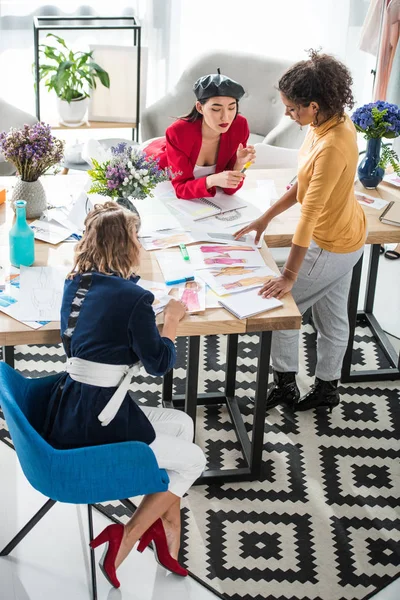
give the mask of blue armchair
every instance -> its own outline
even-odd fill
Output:
[[[0,363],[0,402],[22,470],[33,487],[49,498],[45,504],[4,549],[0,552],[0,556],[8,555],[50,509],[57,501],[76,504],[88,504],[89,537],[93,540],[92,505],[103,501],[120,500],[129,510],[135,510],[128,497],[148,494],[167,490],[169,480],[166,471],[159,468],[154,454],[148,445],[140,442],[127,442],[68,450],[58,450],[49,445],[39,434],[46,414],[46,407],[51,390],[58,376],[53,376],[37,379],[26,379],[5,363]],[[92,599],[97,600],[97,592],[95,568],[94,551],[90,549],[91,555],[92,587]]]

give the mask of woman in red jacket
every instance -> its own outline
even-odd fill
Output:
[[[197,101],[191,112],[187,115],[176,120],[166,131],[166,137],[151,142],[144,150],[145,154],[154,156],[160,159],[160,168],[170,167],[175,176],[172,181],[177,197],[184,199],[191,199],[203,197],[214,197],[219,186],[227,194],[233,194],[242,186],[245,175],[241,171],[246,163],[254,161],[255,151],[253,146],[246,146],[249,135],[248,121],[238,113],[238,102],[245,93],[243,87],[235,81],[219,73],[201,77],[195,83],[193,88]]]

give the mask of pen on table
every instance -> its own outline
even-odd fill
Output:
[[[297,179],[297,174],[296,177],[295,175],[286,187],[286,190],[288,190],[295,184]]]
[[[189,261],[190,259],[187,249],[185,245],[186,244],[180,243],[179,246],[182,256],[184,260]]]
[[[244,172],[252,165],[252,161],[248,161],[244,166],[240,172],[242,173],[246,173]]]
[[[188,276],[190,277],[186,277],[175,280],[165,281],[165,284],[168,285],[175,285],[195,280],[195,277],[193,276]]]

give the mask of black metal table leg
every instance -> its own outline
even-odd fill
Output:
[[[253,421],[250,462],[249,467],[253,479],[257,479],[261,476],[262,460],[262,456],[264,441],[264,434],[267,396],[269,371],[272,331],[265,331],[260,334],[259,355],[258,362]]]
[[[354,337],[357,320],[357,310],[360,286],[363,257],[362,255],[353,269],[348,302],[349,335],[348,344],[344,358],[342,367],[341,380],[344,383],[349,381],[352,361],[352,354],[354,342]]]
[[[365,302],[364,309],[366,313],[372,313],[373,309],[375,294],[378,271],[381,244],[376,244],[371,246],[367,280],[367,284]]]
[[[14,346],[4,346],[2,347],[3,355],[3,361],[7,364],[13,368],[14,368],[15,364],[14,350]]]
[[[363,311],[357,311],[361,274],[362,258],[354,268],[349,297],[349,306],[348,310],[350,330],[349,341],[345,356],[343,363],[341,381],[344,383],[389,380],[396,380],[400,379],[400,359],[382,328],[373,314],[373,310],[379,263],[380,249],[380,244],[371,245],[371,250],[368,271],[365,302]],[[357,323],[367,324],[375,337],[375,341],[385,356],[390,365],[388,368],[376,370],[361,370],[357,371],[351,369],[352,352],[354,343],[354,336],[355,328]]]
[[[192,418],[194,425],[194,433],[196,429],[197,401],[198,389],[199,356],[200,352],[200,336],[192,336],[188,338],[187,371],[185,397],[185,412]]]
[[[233,398],[235,394],[236,374],[237,363],[238,343],[238,334],[229,334],[227,342],[227,357],[225,388],[225,396],[229,398]]]
[[[162,390],[162,405],[166,408],[172,408],[173,406],[172,398],[173,390],[173,369],[172,369],[163,376]]]
[[[253,480],[259,478],[262,468],[262,457],[264,441],[264,430],[272,331],[260,333],[259,351],[253,425],[251,439],[246,428],[235,393],[238,346],[238,334],[228,334],[226,366],[225,393],[204,393],[198,394],[198,381],[200,350],[200,336],[188,337],[188,346],[186,384],[186,390],[184,395],[172,396],[172,372],[164,376],[163,391],[163,403],[171,397],[171,404],[176,408],[183,408],[191,417],[196,425],[196,413],[198,405],[217,405],[226,404],[244,460],[245,466],[229,469],[207,469],[194,484],[206,484]]]

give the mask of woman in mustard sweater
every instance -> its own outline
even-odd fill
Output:
[[[353,268],[362,255],[366,237],[366,221],[364,213],[354,196],[354,182],[358,159],[356,131],[352,122],[344,111],[346,106],[352,108],[354,103],[351,89],[352,79],[347,67],[331,56],[311,51],[309,60],[299,62],[290,68],[279,81],[279,90],[288,116],[302,126],[311,126],[299,153],[297,183],[260,218],[237,232],[236,238],[255,229],[257,241],[273,218],[286,210],[297,202],[301,203],[301,216],[292,241],[291,251],[280,277],[266,283],[259,293],[266,297],[280,297],[291,291],[301,313],[312,307],[313,320],[318,332],[316,378],[311,390],[301,400],[295,377],[298,371],[299,331],[277,331],[273,333],[271,349],[274,383],[268,397],[268,408],[284,402],[298,410],[322,407],[332,410],[340,401],[337,387],[349,334],[347,304]]]

